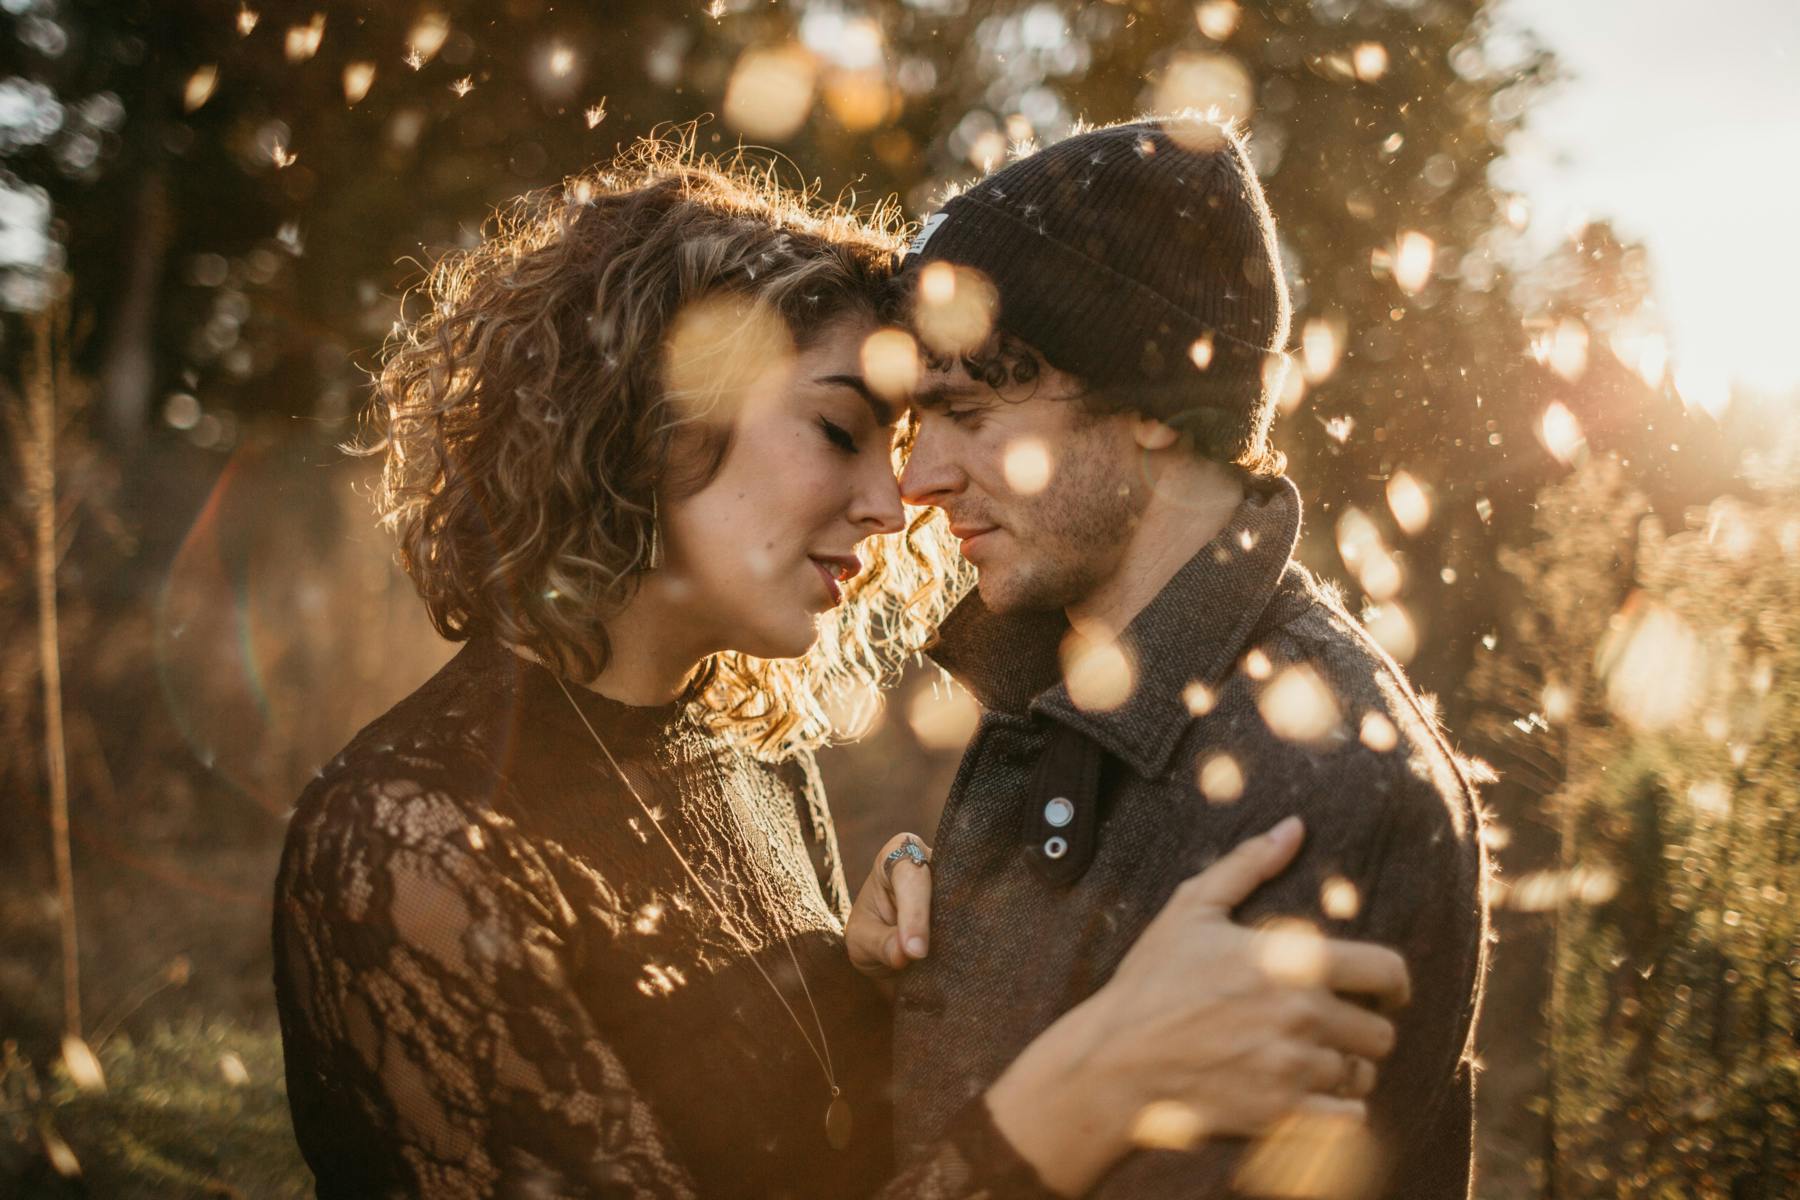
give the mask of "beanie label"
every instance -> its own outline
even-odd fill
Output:
[[[941,211],[928,218],[923,226],[908,247],[906,252],[908,256],[921,253],[931,237],[949,215],[945,212]]]

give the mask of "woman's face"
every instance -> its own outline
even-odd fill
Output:
[[[839,585],[862,569],[855,552],[865,537],[902,529],[903,511],[891,463],[893,424],[901,410],[876,398],[863,381],[860,347],[877,325],[861,316],[839,319],[746,392],[729,449],[715,476],[698,492],[660,503],[665,566],[645,581],[669,615],[671,635],[693,640],[700,651],[734,650],[765,658],[797,657],[807,652],[816,638],[816,617],[839,603]]]

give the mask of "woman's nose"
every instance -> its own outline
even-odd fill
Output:
[[[906,526],[898,481],[884,465],[874,473],[877,477],[861,492],[851,514],[851,520],[871,534],[885,534],[897,532]]]

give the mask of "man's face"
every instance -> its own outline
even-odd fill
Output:
[[[1081,409],[1079,381],[1037,359],[1038,377],[1024,383],[1009,379],[997,388],[971,377],[960,361],[926,371],[912,405],[918,432],[899,485],[907,502],[944,508],[964,555],[978,568],[981,597],[992,611],[1063,608],[1083,600],[1116,572],[1148,494],[1135,474],[1138,456],[1129,417],[1089,415]]]

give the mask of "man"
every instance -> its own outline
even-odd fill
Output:
[[[1246,923],[1284,917],[1327,934],[1388,943],[1407,959],[1414,991],[1370,1102],[1368,1135],[1327,1145],[1294,1140],[1271,1156],[1233,1139],[1170,1138],[1168,1122],[1145,1122],[1145,1145],[1100,1184],[1101,1196],[1211,1196],[1282,1190],[1280,1170],[1313,1171],[1314,1194],[1464,1198],[1471,1188],[1473,1035],[1488,941],[1476,799],[1456,757],[1397,667],[1292,556],[1300,523],[1299,495],[1267,442],[1291,313],[1268,207],[1236,131],[1188,117],[1090,130],[1015,161],[951,201],[927,223],[903,265],[920,340],[937,353],[915,400],[916,437],[901,484],[909,502],[943,507],[980,584],[945,623],[932,654],[985,708],[935,837],[930,953],[900,978],[895,1053],[900,1153],[929,1140],[1045,1026],[1100,986],[1175,887],[1248,835],[1291,813],[1304,818],[1309,839],[1297,863],[1238,911]],[[1304,970],[1307,943],[1298,927],[1272,940],[1268,969]]]

